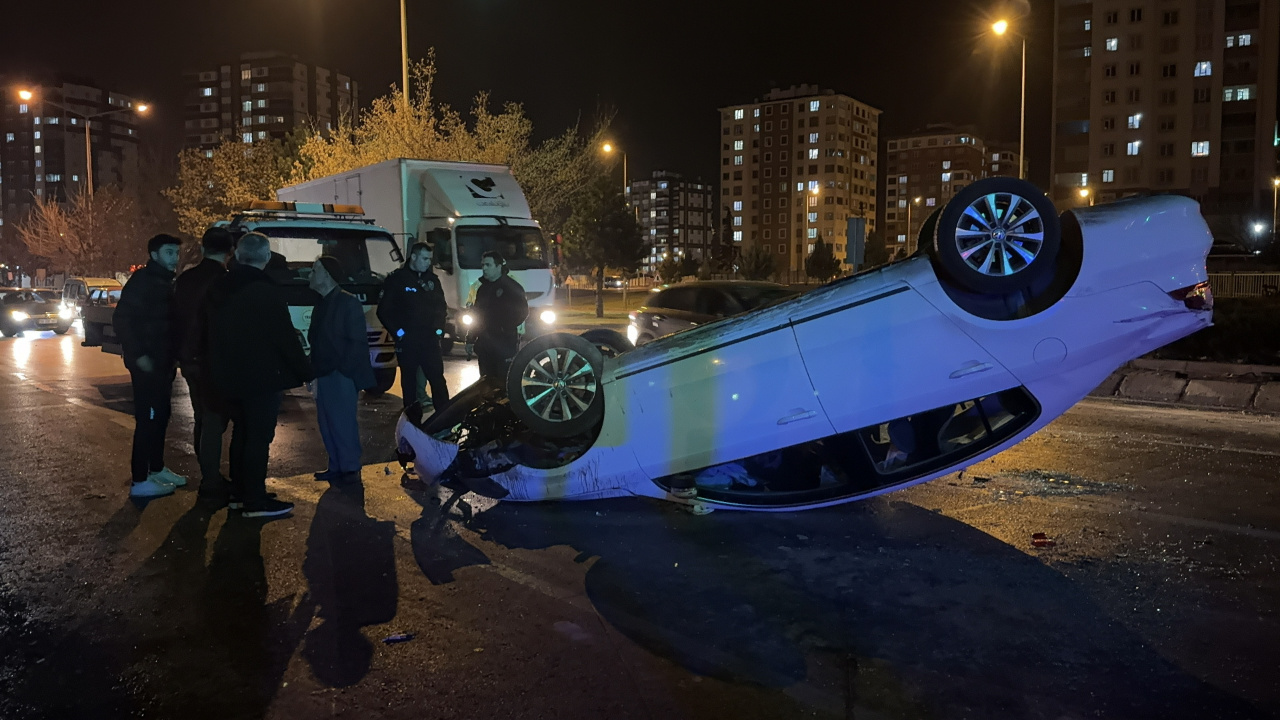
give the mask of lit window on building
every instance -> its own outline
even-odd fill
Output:
[[[1210,141],[1195,141],[1191,143],[1191,155],[1194,157],[1204,157],[1210,154]]]
[[[734,116],[733,116],[735,120],[739,120],[744,119],[744,109],[735,109],[734,112]]]
[[[1206,77],[1212,75],[1212,65],[1211,61],[1200,61],[1196,63],[1194,73],[1193,73],[1195,77]]]
[[[1127,117],[1127,125],[1129,129],[1139,129],[1141,125],[1142,113],[1138,113]]]
[[[1223,98],[1224,102],[1243,101],[1255,99],[1253,90],[1253,86],[1224,87],[1224,94]]]
[[[1083,57],[1091,57],[1092,51],[1091,46],[1085,46],[1083,49]]]
[[[1126,154],[1130,156],[1135,156],[1139,155],[1141,145],[1141,141],[1132,141],[1127,143],[1126,150]]]
[[[811,144],[819,142],[820,133],[809,133],[809,143]]]
[[[1114,169],[1106,169],[1102,171],[1102,183],[1110,183],[1114,182]]]
[[[201,95],[205,97],[213,96],[215,90],[211,87],[206,87],[201,89]]]
[[[947,170],[951,169],[951,161],[947,160],[943,161],[942,162],[942,169]]]
[[[19,107],[19,112],[20,114],[24,114],[28,112],[28,105],[26,104],[20,104]]]
[[[741,242],[743,238],[743,231],[733,231],[733,238],[734,242]]]
[[[897,237],[897,242],[901,243],[906,241],[906,235],[904,234],[899,234]]]
[[[945,172],[941,174],[941,182],[949,182],[953,174],[949,172]]]
[[[733,149],[736,151],[740,151],[744,149],[744,140],[735,140]]]
[[[808,158],[812,160],[813,159],[819,159],[819,150],[815,148],[808,151]]]
[[[1105,47],[1108,52],[1113,52],[1118,50],[1118,38],[1107,38],[1105,42]]]
[[[1091,20],[1087,19],[1083,21],[1084,27],[1083,29],[1086,31],[1090,31],[1091,29]]]
[[[743,164],[743,155],[735,155],[733,163],[735,166],[739,166]]]
[[[253,139],[253,136],[251,132],[246,132],[242,134],[242,143],[252,143]]]
[[[820,101],[816,100],[812,100],[809,104],[809,108],[810,112],[818,112],[820,109]]]

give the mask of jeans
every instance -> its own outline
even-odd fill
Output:
[[[135,429],[133,439],[131,459],[131,480],[136,483],[145,481],[150,474],[161,470],[165,467],[163,458],[166,431],[171,413],[171,394],[175,373],[172,368],[148,373],[137,370],[130,371],[134,405]]]
[[[358,391],[353,380],[336,371],[315,380],[314,390],[319,428],[324,445],[328,454],[328,471],[345,473],[358,472],[361,467],[361,455],[362,451],[357,414]]]
[[[228,424],[226,413],[219,410],[216,403],[210,403],[208,397],[213,384],[204,378],[200,367],[185,362],[182,367],[182,374],[188,385],[194,420],[193,443],[202,476],[201,491],[215,491],[223,489],[221,472],[222,440]]]

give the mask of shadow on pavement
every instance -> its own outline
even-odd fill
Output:
[[[102,401],[98,404],[103,407],[132,416],[134,409],[132,391],[132,386],[126,376],[125,382],[116,383],[104,383],[95,385],[101,397]]]
[[[449,521],[452,509],[463,499],[438,485],[427,485],[407,473],[401,477],[401,485],[409,497],[422,506],[421,517],[411,524],[411,543],[416,563],[433,586],[454,582],[454,571],[467,567],[489,564],[489,560],[482,550],[474,546],[459,536]],[[464,505],[465,510],[469,513],[469,507]]]
[[[317,679],[328,686],[343,687],[354,685],[369,672],[374,652],[373,646],[361,631],[364,626],[386,623],[396,616],[398,589],[394,552],[395,522],[373,520],[365,513],[363,485],[332,485],[320,498],[310,529],[303,570],[309,584],[309,596],[322,623],[307,633],[303,653]]]
[[[782,688],[806,680],[806,657],[814,653],[843,655],[862,670],[846,702],[903,717],[946,715],[967,708],[967,717],[1072,717],[1253,718],[1266,716],[1246,702],[1206,684],[1164,659],[1059,573],[1030,556],[963,523],[910,504],[879,500],[852,506],[785,515],[721,512],[702,518],[647,501],[621,500],[587,503],[499,504],[469,524],[491,542],[510,548],[538,549],[565,544],[598,559],[586,576],[586,592],[599,613],[633,642],[696,673],[735,682]]]

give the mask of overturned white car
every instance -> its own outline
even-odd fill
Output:
[[[1052,204],[1031,185],[1011,178],[993,178],[967,187],[925,223],[921,244],[928,251],[872,272],[837,280],[794,299],[656,340],[637,349],[612,330],[538,337],[517,354],[503,388],[483,380],[460,394],[448,410],[418,422],[403,415],[397,429],[402,462],[412,460],[419,475],[512,500],[584,499],[631,495],[665,498],[701,509],[795,510],[847,502],[934,479],[984,459],[1028,437],[1071,407],[1123,363],[1211,324],[1212,304],[1204,266],[1212,238],[1194,200],[1173,196],[1143,197],[1056,215]]]

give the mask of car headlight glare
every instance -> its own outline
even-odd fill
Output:
[[[26,312],[19,310],[15,310],[11,312],[11,316],[14,320],[19,321],[23,321],[28,320],[30,316]]]
[[[59,318],[65,320],[70,320],[74,318],[74,312],[72,308],[68,307],[62,307],[58,313]]]
[[[554,324],[556,320],[556,312],[549,310],[544,310],[540,315],[541,321],[545,324]]]
[[[468,326],[474,324],[474,318],[470,313],[462,314],[461,320],[463,325]]]
[[[629,341],[634,345],[636,344],[639,336],[639,331],[635,324],[629,324],[626,330],[626,334]]]

